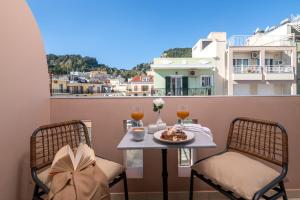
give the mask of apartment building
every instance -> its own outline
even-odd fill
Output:
[[[288,46],[254,46],[245,44],[244,46],[229,46],[227,51],[228,53],[228,69],[228,95],[296,95],[296,81],[295,77],[297,61],[296,60],[296,47],[292,45]]]
[[[257,29],[253,35],[248,36],[240,35],[231,37],[228,43],[227,54],[227,67],[228,95],[297,95],[297,80],[299,89],[299,38],[300,34],[299,17],[293,17],[295,18],[284,19],[279,25],[264,29]]]

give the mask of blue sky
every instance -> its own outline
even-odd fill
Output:
[[[47,53],[62,54],[78,54],[95,57],[101,63],[120,68],[131,68],[139,63],[151,61],[154,57],[158,57],[165,49],[180,47],[192,47],[199,39],[207,36],[210,31],[226,31],[228,36],[238,34],[251,34],[258,27],[263,27],[275,25],[285,18],[291,15],[300,13],[300,0],[294,0],[204,0],[83,0],[27,0],[39,25],[44,40]]]

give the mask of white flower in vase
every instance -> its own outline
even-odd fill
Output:
[[[153,102],[153,111],[155,112],[159,112],[160,114],[160,111],[163,107],[165,103],[165,101],[161,98],[157,98],[159,99],[154,99]]]
[[[160,115],[161,111],[161,110],[163,107],[165,103],[165,101],[161,98],[157,98],[159,99],[154,99],[153,102],[153,111],[158,113],[158,118],[156,122],[156,123],[158,126],[164,124],[165,124],[162,120]]]

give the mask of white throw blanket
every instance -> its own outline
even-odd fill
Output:
[[[184,124],[183,126],[183,130],[189,131],[194,133],[197,134],[204,134],[211,138],[212,139],[213,139],[213,135],[210,129],[206,127],[204,127],[199,124]],[[180,125],[174,125],[177,126],[182,126]]]

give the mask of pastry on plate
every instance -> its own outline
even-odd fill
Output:
[[[177,127],[170,127],[166,129],[164,129],[166,130],[162,133],[160,138],[164,140],[175,141],[173,142],[178,141],[183,141],[187,139],[187,135],[185,134],[183,130]]]

